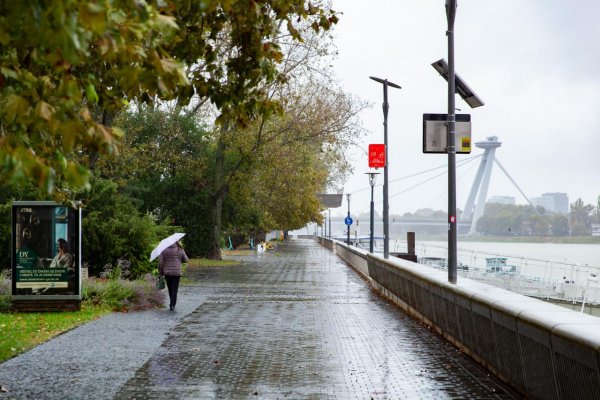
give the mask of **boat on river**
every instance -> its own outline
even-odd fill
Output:
[[[519,267],[513,265],[507,264],[507,257],[488,257],[490,258],[485,258],[486,262],[486,273],[492,273],[500,275],[516,275],[520,273]]]
[[[418,257],[418,263],[440,269],[446,269],[447,265],[447,261],[446,258],[438,257]],[[462,263],[457,263],[457,271],[469,271],[469,266]]]

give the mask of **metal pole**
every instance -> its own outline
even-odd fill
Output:
[[[400,86],[385,79],[370,77],[373,80],[383,84],[384,96],[383,108],[384,118],[384,133],[385,159],[384,173],[383,196],[383,217],[384,251],[384,258],[389,259],[389,215],[388,192],[388,167],[389,161],[387,125],[387,120],[389,107],[388,98],[388,86],[400,89],[402,88]]]
[[[456,168],[455,127],[455,73],[454,50],[454,25],[457,5],[456,0],[446,0],[445,4],[448,24],[447,37],[448,35],[448,66],[449,70],[448,77],[448,103],[447,136],[448,170],[448,274],[448,281],[454,285],[457,281],[457,226],[456,203]]]
[[[370,253],[373,253],[374,249],[374,185],[371,185],[371,192],[370,213]]]
[[[331,238],[331,209],[328,209],[329,223],[329,236],[327,237]]]
[[[349,247],[350,243],[350,226],[348,223],[347,228],[347,244]],[[347,217],[350,218],[350,195],[348,192],[347,196],[348,208],[348,213]]]
[[[383,193],[383,224],[384,246],[384,258],[389,259],[389,215],[388,192],[388,159],[389,161],[388,152],[388,131],[387,120],[389,107],[388,98],[388,81],[386,78],[383,85],[384,95],[383,111],[384,115],[384,134],[385,156],[384,176]]]

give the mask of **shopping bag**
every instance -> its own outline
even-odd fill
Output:
[[[166,285],[165,277],[163,276],[161,276],[158,280],[156,284],[156,289],[159,290],[165,289]]]

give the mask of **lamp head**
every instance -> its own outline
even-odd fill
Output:
[[[365,174],[369,175],[369,180],[371,187],[374,187],[376,184],[377,175],[381,174],[378,172],[370,171],[365,173]]]
[[[455,90],[460,96],[471,108],[476,108],[485,104],[462,79],[459,75],[455,73]],[[431,64],[433,67],[446,81],[448,81],[449,67],[445,59],[441,59]]]
[[[387,80],[388,79],[383,79],[371,76],[370,79],[385,85],[396,88],[401,89],[401,86]]]

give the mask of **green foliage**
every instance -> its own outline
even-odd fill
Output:
[[[190,256],[206,253],[210,236],[211,220],[211,187],[212,173],[211,164],[213,149],[208,132],[193,114],[142,107],[140,112],[124,113],[118,117],[118,122],[127,128],[129,133],[125,139],[121,157],[116,160],[103,160],[99,162],[98,167],[103,176],[119,183],[121,192],[136,200],[141,211],[154,215],[156,219],[182,228],[188,234],[184,239],[186,251]]]
[[[280,115],[270,115],[259,118],[244,129],[236,128],[221,134],[219,143],[223,146],[223,158],[222,169],[224,194],[222,221],[225,235],[247,234],[260,230],[282,229],[286,230],[297,229],[312,221],[320,221],[321,205],[316,194],[324,192],[327,185],[336,182],[336,175],[344,176],[350,169],[343,155],[346,146],[362,133],[355,114],[365,105],[317,78],[301,82],[297,81],[276,87],[274,97],[280,100],[284,113]]]
[[[509,205],[493,203],[487,203],[483,216],[478,220],[476,230],[484,235],[505,236],[565,236],[569,234],[569,222],[567,217],[561,214],[553,213],[549,212],[544,209],[536,209],[530,206],[518,205]]]
[[[572,233],[574,236],[578,236],[589,235],[591,232],[591,225],[593,218],[593,214],[595,207],[590,204],[585,205],[581,198],[580,198],[570,205],[571,211],[570,218]]]
[[[11,296],[9,295],[0,295],[0,313],[6,312],[10,311],[10,310],[12,306]]]
[[[89,278],[84,280],[82,286],[82,297],[83,301],[97,305],[102,304],[103,294],[106,289],[107,283],[107,279]]]
[[[197,2],[166,0],[157,2],[123,1],[56,0],[51,2],[21,1],[0,3],[0,121],[2,136],[0,177],[20,182],[29,179],[49,194],[56,187],[84,187],[88,185],[89,171],[86,161],[69,156],[81,150],[92,159],[98,154],[114,154],[123,130],[110,126],[109,120],[131,100],[151,102],[158,98],[166,100],[177,98],[180,104],[187,105],[191,98],[209,99],[219,110],[222,119],[245,125],[257,114],[276,111],[280,107],[258,86],[266,82],[284,81],[287,77],[276,69],[283,59],[279,42],[283,27],[295,42],[302,40],[297,24],[306,24],[316,31],[328,29],[338,21],[335,12],[303,1],[259,0],[249,3],[244,0],[223,1],[211,0]]]
[[[556,236],[568,236],[570,231],[569,224],[569,219],[565,215],[559,214],[551,214],[549,218],[549,223],[551,227],[552,233]]]
[[[117,266],[120,261],[128,263],[128,271],[134,278],[152,270],[152,264],[148,261],[150,252],[161,239],[174,232],[178,228],[156,221],[155,217],[147,213],[140,212],[136,206],[139,202],[117,192],[116,184],[106,180],[94,178],[91,189],[80,195],[83,205],[83,261],[89,268],[90,274],[98,276],[106,266]],[[37,189],[33,187],[4,186],[0,192],[0,269],[10,269],[11,229],[11,212],[13,200],[36,200]]]
[[[332,157],[321,157],[318,173],[310,174],[310,189],[299,194],[307,205],[298,216],[288,213],[299,208],[291,203],[265,214],[274,196],[264,196],[263,206],[257,208],[241,196],[234,202],[226,200],[232,181],[243,178],[251,185],[257,181],[239,173],[251,173],[257,160],[252,156],[260,146],[261,134],[237,136],[237,127],[249,127],[262,117],[283,116],[285,94],[274,96],[273,85],[284,86],[297,74],[305,82],[305,71],[321,71],[316,62],[309,68],[303,62],[326,53],[323,48],[309,48],[292,63],[283,57],[310,41],[310,32],[321,33],[330,29],[339,19],[328,3],[284,0],[178,2],[173,0],[154,2],[103,2],[60,0],[53,2],[13,2],[0,5],[0,122],[2,137],[0,177],[22,182],[28,179],[47,194],[58,188],[58,199],[68,199],[73,188],[89,188],[92,167],[107,155],[114,155],[126,129],[144,125],[142,113],[126,120],[112,119],[131,102],[153,104],[158,100],[176,100],[179,107],[190,105],[191,98],[217,107],[213,111],[226,136],[191,135],[181,115],[148,121],[141,136],[127,143],[120,164],[104,168],[101,178],[117,177],[119,199],[105,209],[89,203],[84,224],[92,236],[84,238],[85,254],[90,254],[92,273],[104,263],[115,263],[116,258],[128,258],[136,274],[148,269],[140,257],[153,233],[151,218],[139,215],[127,202],[139,201],[142,211],[183,224],[190,235],[186,240],[192,255],[212,251],[211,245],[220,241],[222,204],[230,210],[245,208],[242,213],[229,212],[224,222],[229,226],[269,226],[283,222],[296,226],[303,220],[319,218],[314,188],[322,185],[329,160],[335,160],[340,172],[346,170],[339,151]],[[313,101],[312,108],[337,114],[339,109],[328,110],[340,96],[333,95],[328,101]],[[318,139],[312,150],[319,152],[335,148],[329,139]],[[289,65],[301,65],[301,73],[288,70]],[[91,187],[92,197],[107,189]],[[303,130],[298,124],[288,138]],[[164,125],[159,122],[176,121],[175,125]],[[283,189],[279,184],[264,189]]]
[[[107,305],[113,310],[119,311],[126,310],[128,305],[133,303],[135,299],[135,292],[131,286],[116,280],[110,280],[102,295],[102,303]]]
[[[219,122],[233,122],[237,125],[246,126],[258,115],[266,113],[277,113],[280,109],[279,103],[272,100],[264,88],[265,84],[285,81],[290,77],[277,68],[284,59],[281,41],[286,40],[297,43],[303,40],[300,26],[307,26],[316,32],[330,29],[338,20],[336,13],[330,9],[304,0],[257,0],[249,3],[245,0],[228,1],[210,0],[196,3],[172,1],[164,10],[171,10],[181,25],[195,28],[178,30],[168,50],[176,59],[181,60],[194,67],[189,69],[189,79],[194,89],[186,92],[179,99],[180,104],[186,104],[193,96],[206,97],[220,110]]]
[[[92,114],[114,113],[124,107],[124,100],[145,96],[171,98],[180,87],[188,83],[183,71],[183,65],[163,50],[177,28],[172,16],[161,14],[155,6],[141,2],[101,2],[66,0],[58,0],[50,2],[29,1],[19,2],[1,2],[0,7],[0,123],[2,127],[2,145],[0,149],[0,177],[21,183],[28,180],[48,194],[59,184],[61,188],[87,186],[89,174],[86,164],[69,156],[74,151],[82,150],[92,153],[113,154],[116,150],[116,143],[124,132],[96,120]]]
[[[38,189],[30,185],[22,185],[0,184],[0,271],[6,269],[10,269],[11,255],[11,218],[12,202],[16,200],[48,200],[48,198],[43,196]]]
[[[129,311],[146,310],[164,306],[165,299],[165,295],[164,291],[156,291],[156,278],[149,274],[147,274],[142,278],[131,281],[120,279],[115,275],[111,280],[90,278],[84,282],[82,294],[84,301],[88,301],[93,304],[106,306],[115,311]]]
[[[11,300],[11,289],[10,270],[0,272],[0,313],[9,311],[12,305]]]
[[[571,224],[571,232],[572,236],[587,236],[590,234],[589,229],[582,223],[577,221]]]
[[[12,207],[11,202],[0,204],[0,271],[5,270],[10,270],[11,266],[11,213]]]
[[[190,265],[189,263],[190,268],[204,268],[221,267],[237,265],[241,264],[243,262],[236,260],[214,260],[198,258],[190,259]]]
[[[83,247],[84,261],[88,264],[91,275],[98,276],[106,266],[115,266],[121,260],[127,260],[130,265],[129,270],[134,278],[152,270],[152,265],[149,261],[149,254],[159,241],[173,232],[176,228],[163,224],[157,224],[153,216],[147,213],[141,213],[134,205],[134,201],[122,194],[118,194],[116,184],[106,180],[93,178],[91,190],[85,193],[83,215]]]

